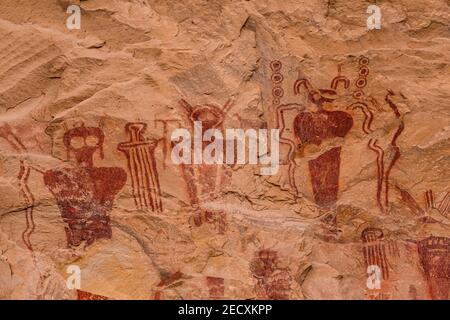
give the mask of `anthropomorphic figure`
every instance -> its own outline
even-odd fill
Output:
[[[75,166],[48,170],[44,174],[44,183],[55,197],[63,219],[67,223],[66,230],[68,246],[77,246],[84,242],[89,245],[98,239],[105,238],[110,239],[112,235],[109,214],[112,208],[115,197],[125,184],[127,176],[123,169],[116,167],[95,167],[93,161],[94,152],[100,151],[101,157],[103,157],[104,134],[100,128],[80,126],[69,130],[64,135],[63,141],[69,158],[72,153],[75,157]]]

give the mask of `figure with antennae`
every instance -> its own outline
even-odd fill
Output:
[[[296,196],[300,196],[296,181],[295,171],[297,164],[295,160],[296,154],[305,154],[305,150],[313,151],[320,147],[320,151],[315,155],[309,154],[310,159],[308,163],[310,177],[314,200],[325,217],[325,221],[335,225],[333,212],[338,198],[341,161],[341,152],[340,139],[345,138],[352,128],[354,123],[352,115],[346,111],[338,111],[336,101],[342,93],[348,91],[351,83],[349,79],[342,74],[342,64],[338,64],[338,75],[333,78],[328,88],[316,88],[299,71],[299,75],[293,86],[294,95],[305,95],[306,103],[301,104],[297,103],[281,104],[280,100],[284,93],[280,83],[284,79],[280,72],[282,66],[281,62],[276,60],[271,62],[273,88],[272,92],[273,98],[273,106],[276,113],[277,125],[280,130],[280,142],[288,146],[287,163],[289,167],[289,183]],[[358,92],[352,95],[357,101],[346,108],[350,110],[360,109],[364,113],[365,117],[363,128],[367,134],[372,131],[371,126],[373,117],[372,113],[365,102],[360,100],[356,96],[360,97],[368,71],[367,65],[370,61],[365,57],[360,57],[359,62],[362,69],[356,85]],[[291,112],[291,119],[286,116],[287,112]]]
[[[84,241],[88,245],[92,244],[96,239],[105,238],[111,238],[112,233],[109,221],[109,213],[112,208],[114,197],[124,186],[126,179],[126,173],[123,169],[114,167],[94,167],[93,157],[95,152],[100,151],[100,155],[103,159],[104,132],[99,128],[82,125],[66,131],[63,138],[63,142],[66,148],[68,161],[75,154],[75,166],[65,167],[50,170],[46,170],[31,164],[25,159],[20,159],[20,168],[18,176],[20,190],[27,204],[26,213],[26,229],[22,235],[23,242],[30,251],[34,250],[31,241],[31,236],[35,230],[33,211],[35,204],[35,199],[28,185],[29,176],[32,170],[42,174],[46,185],[56,199],[63,219],[67,224],[65,229],[69,246],[77,246]],[[28,150],[14,133],[8,124],[0,124],[0,137],[7,141],[13,148],[21,154],[25,154]]]
[[[332,83],[333,89],[314,89],[308,80],[303,78],[296,81],[294,85],[294,93],[298,95],[301,91],[305,87],[309,102],[313,103],[316,107],[318,111],[310,112],[302,112],[297,115],[294,120],[294,132],[303,147],[309,144],[319,146],[326,140],[336,138],[344,138],[353,126],[353,120],[350,114],[343,111],[329,111],[324,108],[324,105],[333,103],[337,97],[336,89],[340,81],[348,87],[347,79],[340,76],[338,80],[334,79]],[[341,146],[333,146],[314,159],[309,161],[309,168],[311,179],[312,187],[316,204],[322,207],[329,207],[334,206],[337,200],[339,185],[339,178]]]
[[[327,107],[333,108],[333,102],[338,98],[337,91],[340,86],[347,90],[351,82],[345,76],[341,75],[341,65],[338,70],[338,76],[333,79],[329,88],[317,89],[312,86],[309,80],[300,76],[294,83],[294,95],[300,95],[304,90],[308,102],[314,106],[316,110],[312,112],[305,111],[305,106],[298,104],[282,104],[276,107],[277,121],[278,127],[281,131],[280,142],[290,145],[288,157],[290,163],[289,168],[290,184],[298,196],[294,173],[295,167],[294,155],[296,151],[302,150],[309,145],[321,146],[323,142],[345,137],[353,126],[353,119],[349,113],[342,111],[329,111]],[[309,170],[315,203],[322,209],[326,211],[334,207],[337,200],[339,185],[339,178],[341,146],[329,146],[314,159],[309,160]],[[285,137],[282,133],[288,130],[284,112],[289,110],[295,110],[297,113],[289,129],[293,131],[292,138]],[[273,61],[271,65],[272,70],[281,63]]]
[[[223,212],[212,212],[203,210],[199,208],[202,202],[206,201],[210,201],[217,197],[225,178],[222,165],[200,164],[192,165],[182,164],[181,167],[183,177],[186,182],[190,205],[198,209],[194,219],[195,225],[199,226],[205,223],[210,223],[214,224],[219,233],[224,233],[226,224]],[[212,129],[220,130],[225,137],[224,125],[225,117],[233,105],[232,101],[228,100],[223,107],[213,104],[201,104],[193,106],[183,99],[178,102],[185,112],[188,118],[190,126],[190,130],[194,131],[194,124],[201,122],[203,132]],[[203,140],[202,151],[210,143]]]

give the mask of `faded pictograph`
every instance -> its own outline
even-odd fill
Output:
[[[223,278],[219,277],[213,277],[210,276],[206,277],[206,282],[209,292],[209,298],[215,300],[224,299],[225,289],[225,281]]]
[[[258,299],[283,300],[289,300],[291,293],[291,284],[292,278],[289,268],[283,267],[280,266],[280,258],[277,251],[270,249],[261,249],[255,253],[254,257],[250,263],[250,270],[252,275],[257,281],[255,292],[257,295]]]
[[[450,192],[446,192],[442,199],[437,203],[434,195],[433,190],[430,189],[425,192],[426,208],[426,210],[430,211],[433,209],[437,210],[440,214],[441,216],[446,217],[448,218],[450,213]]]
[[[223,164],[206,164],[195,160],[195,152],[198,158],[210,143],[203,140],[203,137],[197,137],[200,141],[200,145],[196,146],[189,144],[192,151],[194,159],[187,164],[181,163],[180,168],[183,178],[186,184],[186,188],[190,205],[194,211],[193,221],[195,226],[200,226],[204,224],[212,224],[216,229],[219,234],[224,234],[227,226],[226,217],[224,212],[207,210],[202,208],[202,203],[214,200],[220,193],[222,186],[226,183],[227,175]],[[222,133],[222,137],[225,134],[224,123],[226,117],[233,105],[231,100],[227,101],[222,108],[214,104],[204,104],[193,106],[185,100],[180,100],[179,103],[187,118],[186,129],[190,131],[195,140],[198,134],[195,125],[200,123],[202,127],[200,132],[215,129]]]
[[[392,294],[389,281],[390,277],[390,268],[387,256],[387,249],[388,245],[385,243],[383,231],[379,228],[367,228],[361,233],[361,238],[363,245],[363,254],[368,276],[367,283],[367,296],[369,300],[388,300],[391,298]],[[395,244],[389,244],[389,250],[395,250]]]
[[[156,300],[173,299],[175,294],[175,298],[179,296],[176,290],[182,283],[185,276],[182,272],[178,271],[177,272],[165,275],[157,285],[153,295],[153,299]],[[174,288],[174,290],[170,292],[170,297],[167,292]]]

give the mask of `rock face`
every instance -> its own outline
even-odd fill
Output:
[[[46,0],[1,0],[0,13],[0,299],[449,299],[450,281],[450,121],[450,9],[448,1],[384,1],[378,5],[382,14],[381,29],[367,29],[367,3],[351,1],[202,0]],[[177,128],[194,135],[201,120],[204,131],[210,129],[225,136],[226,129],[253,129],[258,133],[279,129],[279,169],[271,175],[260,174],[267,149],[253,162],[221,164],[215,150],[215,163],[177,164],[171,156],[177,142],[170,138]],[[180,152],[180,156],[190,156],[227,142],[216,137]],[[80,8],[80,29],[67,28],[76,19],[76,11],[66,11],[71,4]],[[234,161],[240,152],[233,146],[224,154]]]

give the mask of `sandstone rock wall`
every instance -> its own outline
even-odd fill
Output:
[[[330,0],[286,1],[266,0],[85,0],[0,0],[0,299],[319,299],[449,299],[450,201],[449,191],[450,5],[449,1],[376,1],[382,12],[382,29],[367,30],[367,1]],[[177,128],[193,129],[193,120],[200,120],[211,128],[281,129],[279,171],[274,175],[261,175],[261,165],[175,165],[171,159],[171,133]],[[81,29],[68,30],[66,23],[70,4],[81,7]],[[70,265],[81,270],[81,287],[78,291],[67,286]]]

